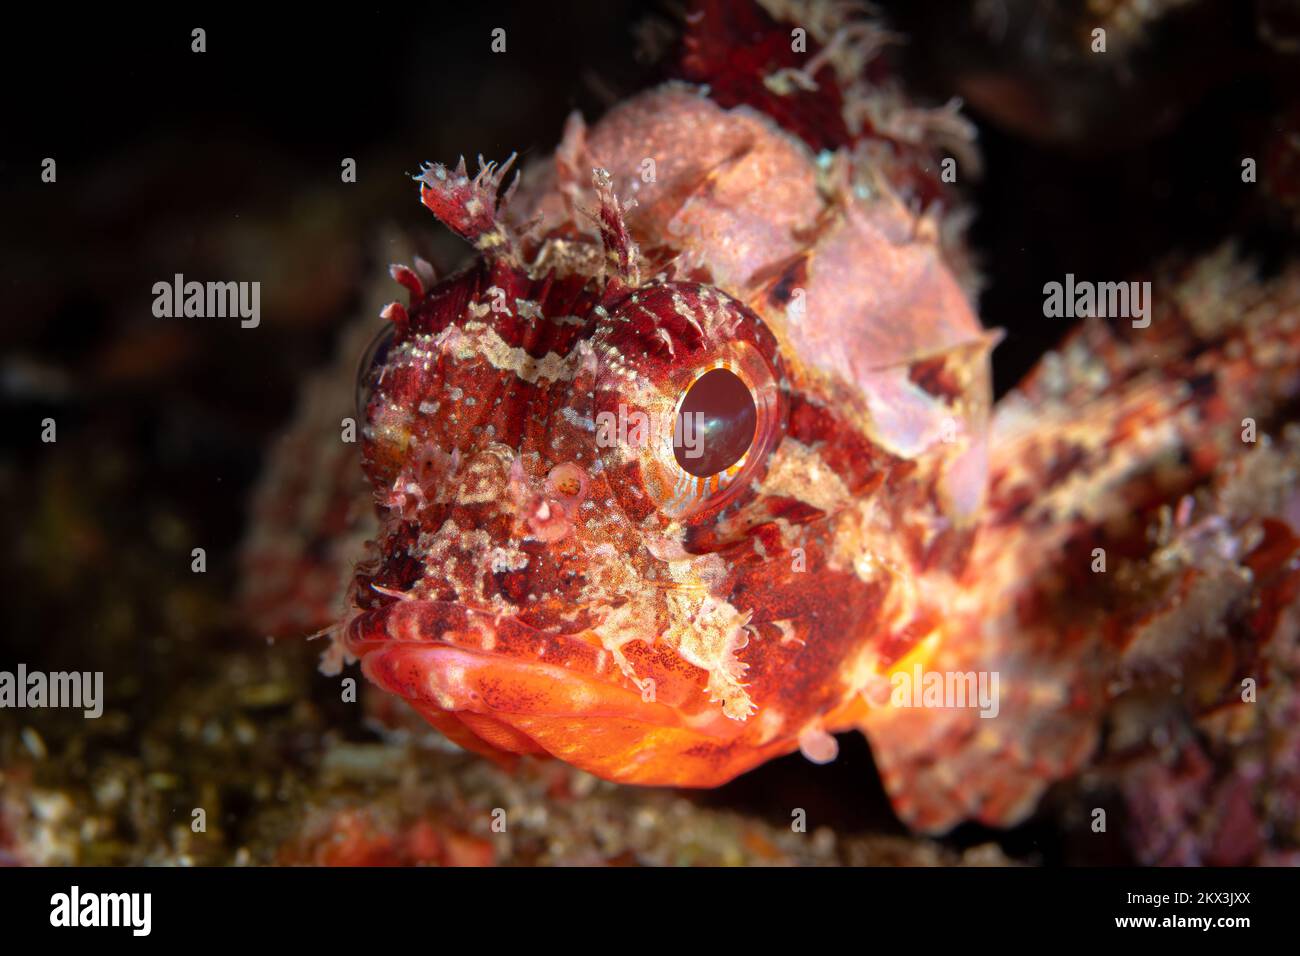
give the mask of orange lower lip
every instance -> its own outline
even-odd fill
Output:
[[[438,643],[397,643],[380,647],[364,655],[363,670],[373,682],[409,700],[448,711],[496,715],[503,714],[579,718],[623,718],[662,723],[680,722],[674,710],[661,704],[644,701],[637,692],[577,673],[561,666],[525,660]]]
[[[363,671],[373,682],[417,705],[455,712],[583,717],[622,716],[661,722],[674,722],[676,715],[672,708],[642,700],[638,693],[583,669],[544,661],[539,654],[556,646],[557,635],[540,632],[513,617],[498,618],[494,613],[447,601],[401,601],[362,613],[347,627],[347,646],[363,662]],[[595,654],[580,638],[567,643],[564,655],[589,665]],[[466,646],[466,636],[471,636],[476,645]]]
[[[437,728],[466,749],[498,757],[502,754],[550,754],[598,776],[627,783],[709,787],[719,785],[771,757],[794,749],[791,742],[757,747],[686,725],[677,710],[660,703],[645,701],[637,692],[556,666],[440,644],[394,642],[372,649],[363,658],[363,671],[376,685],[405,698]],[[725,721],[726,729],[738,729],[734,723]]]
[[[678,706],[684,695],[707,702],[703,689],[684,684],[671,692],[671,675],[659,674],[659,700],[645,700],[638,688],[622,681],[621,673],[607,666],[608,679],[598,671],[603,649],[579,633],[556,636],[537,631],[517,619],[451,602],[406,600],[365,611],[349,624],[346,641],[370,681],[408,701],[434,726],[466,749],[499,758],[513,754],[550,754],[597,776],[625,783],[699,787],[714,787],[765,761],[794,749],[798,742],[782,737],[759,742],[757,726],[732,720],[706,706],[695,716]],[[488,642],[489,649],[452,642],[451,638]],[[557,655],[546,660],[534,653],[543,648]]]

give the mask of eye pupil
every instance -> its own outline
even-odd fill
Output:
[[[748,386],[734,372],[720,368],[707,372],[691,386],[679,409],[673,440],[674,456],[682,469],[696,477],[708,477],[724,470],[737,462],[748,450],[754,438],[757,416],[755,403]]]

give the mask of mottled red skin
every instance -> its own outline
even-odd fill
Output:
[[[786,96],[777,95],[765,86],[762,79],[782,69],[798,70],[822,49],[815,39],[808,40],[807,54],[794,52],[789,26],[784,28],[757,5],[712,1],[699,4],[684,29],[677,75],[691,83],[710,84],[710,97],[725,109],[748,104],[762,111],[815,150],[834,149],[850,143],[853,138],[843,117],[843,96],[833,67],[828,61],[812,75],[817,90],[798,89]]]

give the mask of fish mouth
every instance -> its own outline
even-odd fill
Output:
[[[718,786],[767,759],[793,749],[795,744],[777,741],[756,747],[739,739],[745,727],[720,715],[702,720],[629,685],[613,662],[598,663],[609,654],[579,634],[553,635],[515,620],[449,602],[405,600],[360,614],[349,626],[345,640],[370,682],[405,699],[444,735],[465,749],[510,763],[515,755],[551,755],[603,778],[635,784],[700,787]]]

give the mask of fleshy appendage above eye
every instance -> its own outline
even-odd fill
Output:
[[[780,362],[775,340],[762,321],[743,305],[713,287],[682,283],[669,283],[640,290],[618,306],[598,347],[601,365],[595,393],[596,443],[623,509],[638,519],[656,510],[668,518],[689,519],[717,512],[762,476],[769,455],[784,433],[784,403],[780,390]]]

